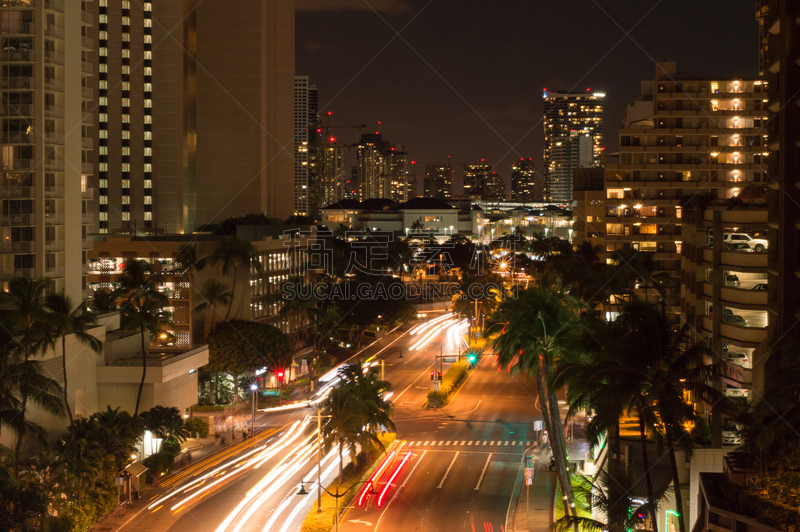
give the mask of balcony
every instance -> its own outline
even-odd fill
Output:
[[[93,199],[94,197],[94,188],[90,186],[87,186],[81,193],[82,199],[89,200]]]
[[[92,26],[94,25],[94,18],[92,14],[82,10],[81,15],[81,19],[83,23],[87,25]]]
[[[51,118],[64,118],[64,107],[49,106],[45,106],[45,116]]]
[[[4,199],[33,199],[35,194],[35,188],[31,186],[18,186],[8,185],[0,190],[0,196]]]
[[[49,51],[45,51],[44,58],[45,58],[45,62],[62,66],[64,65],[64,55],[56,52]]]
[[[31,241],[18,241],[6,240],[0,244],[0,253],[31,253],[35,252],[35,242]]]
[[[64,29],[60,27],[52,24],[46,26],[45,35],[56,38],[60,39],[64,39]]]
[[[45,137],[45,144],[56,145],[64,145],[64,135],[60,134],[52,133],[48,133]]]
[[[35,88],[34,77],[32,76],[13,76],[9,77],[4,77],[2,80],[2,88],[5,89],[31,89],[31,90]]]
[[[82,93],[82,98],[90,100],[94,98],[94,93],[92,88],[88,87],[82,87],[81,91]]]
[[[81,172],[84,174],[90,175],[94,173],[94,167],[92,163],[88,163],[84,162],[82,163],[81,164]]]
[[[87,62],[82,62],[81,65],[81,69],[82,73],[89,76],[93,75],[93,66],[91,63]]]
[[[46,9],[54,11],[61,13],[64,13],[64,4],[62,0],[45,0],[44,4]]]
[[[5,280],[10,280],[16,278],[22,277],[29,278],[36,278],[36,273],[35,268],[15,268],[11,269],[4,269],[0,270],[0,279]]]
[[[35,106],[30,104],[22,104],[14,105],[6,103],[0,109],[1,116],[12,117],[31,117],[35,116]]]
[[[64,198],[64,187],[45,187],[45,198],[51,199],[54,198]]]
[[[45,170],[49,171],[64,172],[64,161],[52,159],[46,159],[45,162]]]
[[[31,35],[35,34],[35,25],[32,23],[23,22],[8,20],[4,20],[0,26],[0,33],[12,35]]]
[[[45,216],[44,220],[46,225],[64,225],[64,214],[50,214]]]
[[[35,137],[33,133],[17,133],[15,134],[9,133],[0,136],[3,144],[35,144]]]
[[[756,347],[767,338],[767,328],[745,327],[735,325],[727,323],[720,323],[720,336],[728,340],[737,345],[744,347]]]
[[[35,0],[2,0],[0,3],[0,7],[8,7],[31,8],[35,8]]]
[[[35,216],[32,214],[14,214],[12,215],[6,215],[0,218],[0,225],[9,226],[31,226],[35,225]]]
[[[45,241],[45,251],[50,252],[55,252],[64,251],[65,247],[65,244],[63,240],[55,240],[51,241]]]
[[[84,113],[82,116],[82,123],[86,125],[93,125],[94,123],[94,114],[92,113]]]
[[[45,89],[48,90],[58,92],[64,92],[64,82],[53,78],[45,78]]]
[[[82,36],[81,40],[82,46],[83,48],[90,49],[90,50],[94,48],[94,41],[91,37],[83,36]]]
[[[45,267],[45,278],[51,279],[56,278],[63,278],[65,274],[65,267]]]
[[[722,301],[726,306],[731,306],[728,304],[738,304],[750,306],[766,306],[768,293],[766,290],[759,291],[727,287],[721,287],[720,297]]]
[[[83,213],[82,216],[82,224],[86,225],[90,225],[94,223],[94,218],[93,214],[89,213]]]
[[[0,59],[4,62],[35,62],[35,56],[32,50],[27,50],[23,49],[19,50],[12,50],[4,50],[0,55]]]
[[[92,250],[93,248],[94,241],[89,239],[83,239],[82,242],[82,249],[85,250]]]
[[[11,161],[4,161],[2,164],[2,170],[7,171],[30,171],[35,167],[33,159],[16,159]]]
[[[89,150],[93,149],[94,145],[93,144],[93,139],[83,137],[81,140],[81,145],[83,149],[87,149]]]

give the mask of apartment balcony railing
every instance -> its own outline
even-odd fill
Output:
[[[44,220],[46,225],[64,225],[64,214],[51,214],[45,216]]]
[[[82,87],[82,98],[85,99],[93,99],[94,97],[94,93],[92,88],[88,87]]]
[[[35,26],[33,23],[5,20],[0,25],[0,33],[5,34],[33,35],[35,32]]]
[[[0,7],[10,7],[31,8],[35,8],[35,0],[2,0],[0,3]]]
[[[64,55],[59,53],[50,51],[46,51],[44,55],[45,59],[45,62],[55,64],[62,66],[64,65]]]
[[[35,224],[35,218],[33,214],[15,214],[13,215],[7,215],[3,216],[0,220],[4,226],[31,226]]]
[[[94,198],[94,188],[89,186],[88,186],[82,191],[81,196],[82,194],[82,199],[85,199],[90,200]]]
[[[84,288],[82,291],[82,296],[84,300],[91,299],[94,297],[94,292],[92,289],[88,288]]]
[[[94,122],[94,114],[92,113],[84,113],[82,116],[82,122],[83,124],[92,125]]]
[[[82,216],[82,224],[91,224],[94,222],[94,218],[93,214],[89,213],[83,213]]]
[[[35,242],[31,241],[15,241],[7,240],[0,243],[0,253],[31,253],[35,252]]]
[[[2,85],[1,85],[3,89],[34,89],[34,76],[12,76],[10,77],[4,77],[2,80]]]
[[[45,143],[55,145],[64,145],[64,135],[60,134],[50,133],[45,136]]]
[[[58,92],[64,92],[64,82],[53,78],[45,78],[45,89]]]
[[[24,49],[18,50],[9,49],[11,50],[5,50],[0,54],[0,58],[5,62],[35,62],[35,56],[33,50]]]
[[[45,278],[63,278],[65,274],[65,267],[45,267]]]
[[[94,47],[94,40],[90,37],[84,36],[83,35],[81,39],[82,45],[82,47],[89,49],[93,49]]]
[[[64,13],[64,4],[62,0],[45,0],[44,5],[45,5],[45,9],[49,9],[60,13]]]
[[[47,159],[49,160],[45,160],[45,170],[51,171],[64,172],[64,161],[52,159]]]
[[[31,278],[35,278],[36,276],[35,268],[15,268],[11,269],[4,269],[0,270],[0,279],[9,280],[20,277]]]
[[[82,249],[85,250],[92,250],[93,248],[93,240],[86,239],[82,239]]]
[[[65,244],[63,240],[56,240],[52,241],[45,241],[45,251],[50,252],[54,252],[63,251],[65,248]]]
[[[81,145],[83,149],[93,149],[93,139],[85,137],[81,139]]]
[[[33,159],[16,159],[12,161],[4,161],[2,164],[2,170],[7,171],[29,171],[33,169],[35,165]]]
[[[45,198],[64,198],[64,187],[45,187]]]
[[[93,174],[94,170],[94,167],[92,163],[88,163],[84,162],[82,163],[81,164],[81,170],[83,174]]]
[[[0,108],[0,112],[3,116],[14,117],[31,117],[35,116],[35,106],[30,104],[19,104],[15,105],[6,103]]]
[[[31,144],[35,143],[35,137],[33,133],[18,133],[14,134],[8,133],[0,136],[3,144]]]
[[[55,106],[45,106],[45,116],[52,118],[64,118],[64,108]]]
[[[31,186],[7,186],[0,189],[0,199],[30,199],[34,198],[35,188]]]
[[[93,66],[91,63],[87,62],[82,62],[81,65],[81,69],[83,74],[89,75],[93,75]]]
[[[82,10],[81,15],[82,22],[88,25],[92,26],[94,23],[94,18],[92,14]]]
[[[64,29],[54,24],[48,24],[45,29],[45,34],[48,36],[57,38],[62,39],[64,38]]]

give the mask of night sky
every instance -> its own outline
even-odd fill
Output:
[[[754,0],[555,0],[547,3],[537,0],[296,0],[296,74],[310,76],[310,83],[320,88],[320,108],[352,124],[366,123],[370,132],[379,131],[391,142],[405,145],[420,174],[422,165],[452,162],[459,185],[462,163],[475,163],[484,157],[508,182],[512,160],[532,156],[541,170],[542,153],[542,89],[586,91],[586,87],[607,92],[605,130],[607,153],[617,150],[617,133],[626,104],[640,93],[640,80],[654,78],[654,60],[677,61],[679,73],[745,77],[757,74],[757,30]],[[356,142],[360,136],[356,129],[332,130],[339,141]],[[332,126],[346,123],[333,119]]]

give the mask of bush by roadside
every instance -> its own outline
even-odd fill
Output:
[[[453,363],[443,375],[441,384],[438,391],[429,391],[427,397],[427,406],[431,408],[437,408],[444,405],[449,397],[464,380],[467,376],[470,365],[468,361],[464,360],[459,362]]]
[[[207,438],[209,434],[209,423],[201,418],[191,417],[185,421],[185,428],[190,432],[190,437],[196,437],[195,435],[200,438]]]

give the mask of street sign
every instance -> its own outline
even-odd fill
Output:
[[[543,421],[539,420],[535,421],[534,422],[534,430],[539,431],[543,430]]]
[[[263,396],[279,396],[279,391],[277,390],[263,390],[262,393]]]
[[[533,477],[533,468],[531,467],[526,467],[525,470],[525,478],[528,479]]]
[[[525,456],[525,464],[526,468],[532,468],[533,466],[533,456],[529,455]]]
[[[526,481],[526,485],[531,487],[533,479],[531,478],[527,478]]]

